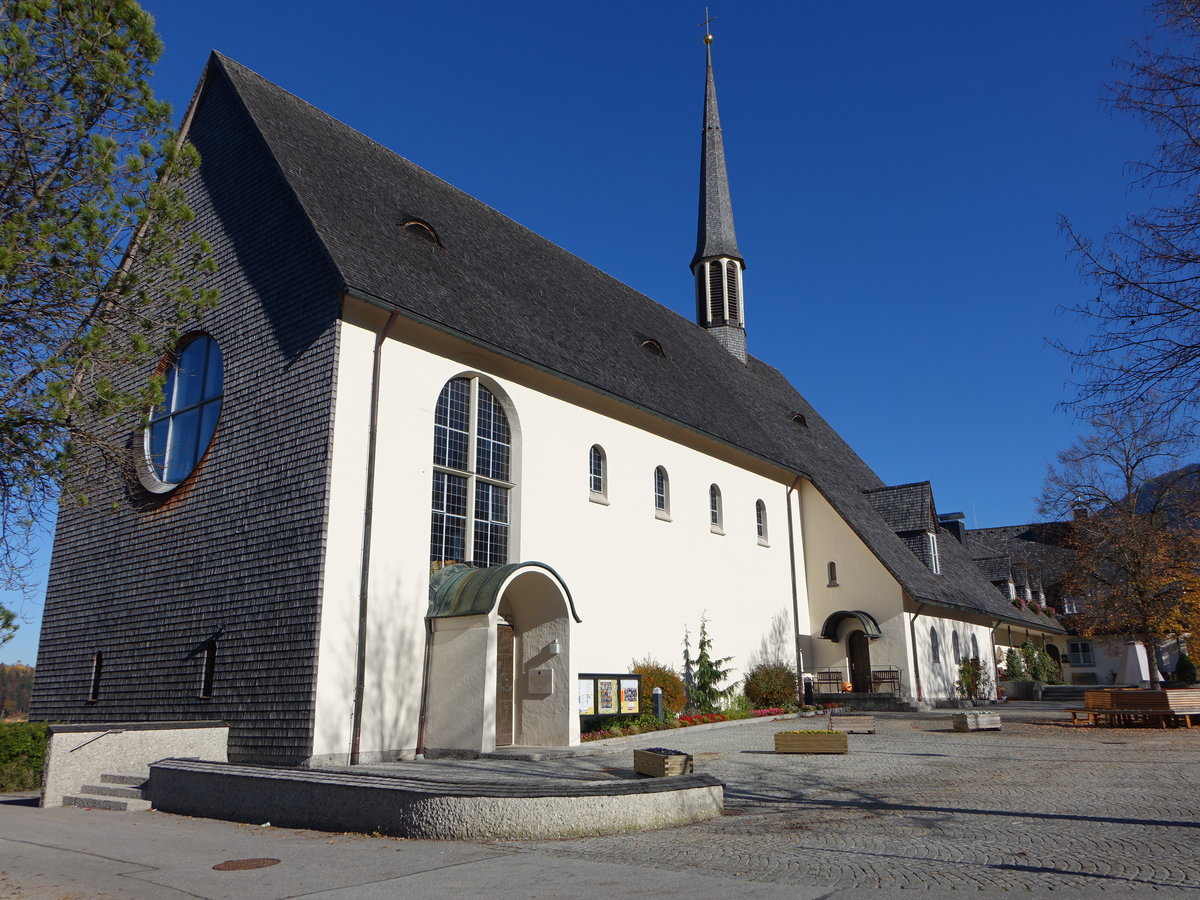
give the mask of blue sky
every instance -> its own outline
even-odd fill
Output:
[[[888,484],[931,480],[939,511],[963,510],[970,525],[989,526],[1036,520],[1036,496],[1048,463],[1082,428],[1056,406],[1069,396],[1070,365],[1046,340],[1079,344],[1087,325],[1057,311],[1095,293],[1076,273],[1056,218],[1064,213],[1085,233],[1099,237],[1148,200],[1129,185],[1127,161],[1148,158],[1155,141],[1139,122],[1106,109],[1099,99],[1128,43],[1153,26],[1138,0],[820,3],[796,0],[713,5],[714,58],[739,245],[747,261],[745,288],[749,350],[782,370]],[[183,115],[210,49],[219,50],[679,313],[691,317],[700,125],[703,95],[702,5],[678,2],[344,3],[338,9],[308,0],[205,1],[146,0],[166,44],[154,86]],[[0,653],[0,662],[35,659],[37,603],[24,606],[31,621]]]

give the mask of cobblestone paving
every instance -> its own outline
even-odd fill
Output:
[[[634,737],[620,751],[559,764],[576,777],[630,777],[632,747],[665,745],[696,754],[696,771],[712,773],[726,782],[726,815],[710,822],[653,832],[574,840],[503,843],[512,850],[693,872],[698,868],[745,880],[835,888],[895,889],[899,888],[1100,892],[1189,888],[1200,894],[1200,787],[1200,730],[1070,728],[1043,713],[1012,714],[1005,710],[1003,732],[953,733],[948,715],[877,715],[878,734],[850,736],[851,753],[844,756],[776,755],[771,751],[774,732],[803,724],[760,722],[704,731],[687,730]]]

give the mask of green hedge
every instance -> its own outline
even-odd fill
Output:
[[[4,792],[40,789],[47,745],[47,727],[44,723],[13,722],[0,724],[0,793]]]

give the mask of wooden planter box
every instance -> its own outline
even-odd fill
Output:
[[[953,718],[954,731],[965,732],[979,730],[1001,730],[1001,719],[999,714],[984,713],[980,714],[955,714]]]
[[[831,723],[830,728],[837,731],[843,731],[849,733],[875,733],[874,716],[844,715],[835,715],[830,718]]]
[[[774,737],[776,753],[813,753],[846,754],[849,748],[847,732],[834,733],[818,731],[816,732],[777,732]]]
[[[693,756],[685,754],[666,755],[648,750],[634,750],[634,769],[640,774],[658,777],[693,773]]]

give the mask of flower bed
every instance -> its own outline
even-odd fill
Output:
[[[728,720],[725,715],[717,713],[706,713],[708,714],[685,715],[678,716],[678,721],[681,727],[719,722]]]

